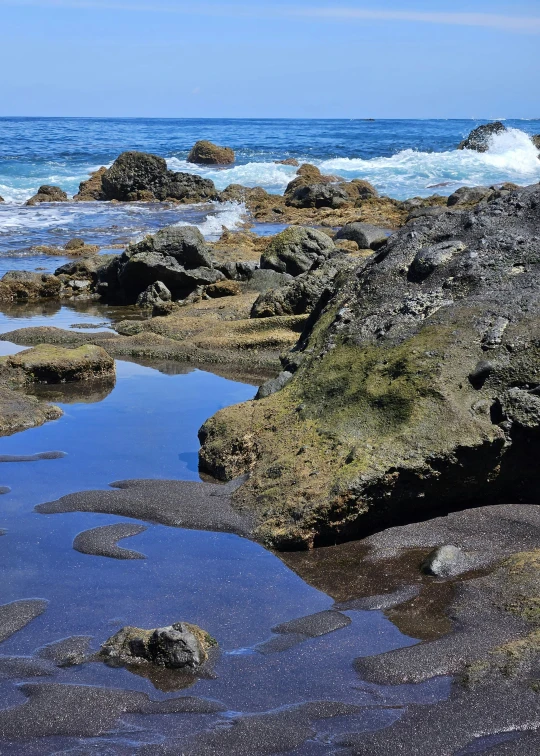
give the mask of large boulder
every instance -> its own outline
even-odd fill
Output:
[[[160,280],[175,298],[184,297],[200,285],[211,284],[226,277],[214,268],[205,239],[196,227],[184,227],[172,226],[161,230],[157,234],[148,236],[140,242],[130,245],[116,263],[116,276],[119,287],[126,295],[128,300],[134,300],[151,285]]]
[[[43,185],[37,190],[39,191],[24,204],[27,206],[34,206],[42,203],[63,202],[68,202],[68,196],[60,187],[47,185]]]
[[[485,152],[489,149],[491,138],[495,135],[505,132],[507,129],[505,125],[499,121],[495,121],[478,127],[473,130],[466,139],[463,140],[458,146],[459,150],[469,149],[479,152]]]
[[[166,162],[163,158],[147,153],[129,151],[121,154],[109,169],[104,172],[101,177],[102,191],[101,198],[108,200],[133,201],[163,200],[170,199],[183,202],[199,202],[217,199],[217,192],[212,181],[187,173],[177,173],[168,170]]]
[[[209,648],[217,646],[217,642],[207,633],[197,626],[182,621],[169,626],[148,630],[127,626],[106,641],[101,648],[99,656],[106,661],[128,665],[148,663],[160,667],[190,671],[195,671],[207,661]]]
[[[350,200],[347,192],[337,184],[321,183],[314,183],[316,184],[301,185],[288,195],[287,204],[292,207],[301,208],[326,208],[338,209],[348,204]]]
[[[282,273],[286,273],[296,276],[309,270],[336,252],[335,245],[328,235],[315,229],[292,226],[275,236],[261,257],[261,269],[269,268]]]
[[[249,480],[234,494],[239,506],[254,513],[258,537],[281,548],[309,546],[354,537],[403,521],[418,521],[430,513],[510,501],[537,503],[540,491],[536,468],[540,445],[540,184],[508,193],[470,211],[456,211],[413,221],[390,238],[382,251],[366,259],[315,315],[285,365],[294,376],[281,391],[258,401],[222,410],[202,428],[201,467],[219,470],[223,478],[250,472]]]
[[[539,151],[540,149],[540,134],[530,137],[533,143],[537,148]]]
[[[7,357],[0,358],[0,373],[13,383],[20,385],[26,385],[34,383],[61,383],[99,379],[115,380],[115,362],[102,347],[94,345],[86,345],[73,349],[68,349],[57,346],[43,344]]]
[[[202,165],[224,165],[234,163],[235,159],[235,153],[231,148],[219,146],[209,141],[202,140],[197,142],[191,150],[188,156],[187,161],[191,163]]]

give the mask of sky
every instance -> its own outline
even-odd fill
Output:
[[[253,0],[249,3],[203,0],[0,0],[0,116],[184,117],[253,118],[519,118],[540,117],[540,0],[333,0]]]

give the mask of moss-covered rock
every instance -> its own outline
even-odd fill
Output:
[[[335,245],[328,235],[314,229],[291,226],[274,237],[261,257],[261,268],[268,268],[295,276],[312,269],[336,252]]]
[[[72,349],[66,349],[61,347],[44,344],[7,357],[0,358],[0,372],[2,376],[15,385],[26,385],[34,383],[62,383],[76,381],[84,381],[98,378],[114,380],[115,376],[115,362],[101,346],[87,345]]]
[[[235,159],[235,153],[231,148],[219,146],[209,141],[201,140],[196,143],[188,155],[187,161],[195,164],[206,165],[224,165],[234,163]]]
[[[299,345],[285,360],[285,368],[297,372],[281,391],[257,402],[221,411],[203,426],[202,466],[226,478],[248,471],[250,479],[235,495],[238,505],[254,511],[259,522],[258,536],[278,547],[305,546],[358,536],[370,530],[420,517],[432,510],[462,508],[507,499],[536,501],[540,492],[533,462],[540,446],[539,419],[529,401],[540,384],[540,188],[535,186],[508,194],[475,211],[420,218],[392,237],[380,253],[366,260],[321,310],[316,311]],[[441,244],[454,240],[453,255],[431,256],[433,265],[422,279],[414,273],[413,261]],[[526,396],[507,393],[517,387]]]

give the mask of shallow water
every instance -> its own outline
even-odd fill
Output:
[[[428,701],[447,695],[448,682],[386,690],[363,684],[352,668],[352,659],[417,642],[401,633],[381,612],[347,611],[350,626],[275,654],[261,654],[255,647],[273,637],[272,626],[333,607],[333,599],[304,582],[277,557],[256,544],[236,535],[170,528],[146,523],[147,531],[120,543],[147,556],[145,560],[124,561],[82,554],[71,548],[74,537],[82,531],[127,519],[94,513],[42,515],[33,511],[35,505],[75,491],[108,487],[115,479],[142,478],[197,480],[197,430],[205,419],[220,408],[253,397],[257,387],[178,365],[176,374],[165,374],[150,367],[119,361],[116,387],[78,389],[62,395],[62,387],[50,387],[65,413],[60,420],[0,440],[0,457],[62,451],[66,456],[32,462],[0,462],[0,484],[12,490],[0,498],[0,527],[8,531],[1,539],[1,603],[36,597],[50,601],[44,613],[1,645],[2,655],[30,655],[39,647],[72,635],[92,635],[94,649],[123,625],[160,626],[182,619],[200,624],[219,640],[221,653],[214,667],[215,679],[199,679],[185,693],[222,701],[230,712],[262,712],[321,698],[370,706],[362,714],[319,723],[314,753],[332,753],[329,741],[340,731],[371,729],[389,724],[400,714],[391,707],[408,700]],[[112,669],[98,662],[62,670],[51,680],[143,691],[155,699],[171,694],[173,689],[122,669]],[[176,715],[155,717],[127,716],[123,719],[133,728],[126,747],[124,723],[109,736],[90,740],[97,753],[132,753],[143,743],[158,743],[171,731],[178,735]],[[54,753],[73,744],[73,739],[58,737],[39,744],[14,745],[1,753]],[[5,707],[24,700],[7,681],[0,684],[0,706]],[[181,732],[205,730],[215,718],[192,716],[187,725],[183,714]],[[19,348],[1,341],[2,354]]]

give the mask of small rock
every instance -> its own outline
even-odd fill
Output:
[[[467,571],[470,567],[470,563],[467,557],[461,549],[452,545],[444,545],[438,547],[431,552],[423,562],[420,568],[422,572],[428,575],[439,577],[452,577]]]
[[[309,270],[336,252],[335,245],[328,235],[314,229],[292,226],[276,235],[261,257],[261,269],[270,268],[281,273],[287,273],[296,276]]]
[[[206,294],[213,298],[217,298],[229,296],[234,296],[240,294],[241,290],[240,284],[236,281],[232,280],[223,280],[210,285],[206,289]]]
[[[386,243],[388,236],[388,232],[384,229],[366,223],[354,222],[345,225],[336,235],[336,241],[341,239],[356,242],[360,249],[371,249],[376,250]]]
[[[126,664],[150,663],[157,666],[173,669],[182,669],[197,670],[208,658],[208,649],[217,645],[216,641],[199,627],[185,622],[179,622],[170,626],[148,630],[126,626],[104,643],[99,653],[103,659]]]
[[[136,304],[140,307],[153,307],[162,303],[171,301],[171,293],[167,287],[161,281],[157,281],[147,287],[148,288],[138,296]]]
[[[294,158],[289,158],[283,160],[275,161],[276,164],[298,167],[300,164],[298,160]]]
[[[73,238],[65,244],[64,249],[68,251],[80,249],[84,247],[85,243],[84,239],[80,238]]]
[[[293,374],[287,371],[282,371],[276,378],[266,381],[259,389],[255,398],[260,399],[270,396],[283,388],[292,378]]]

